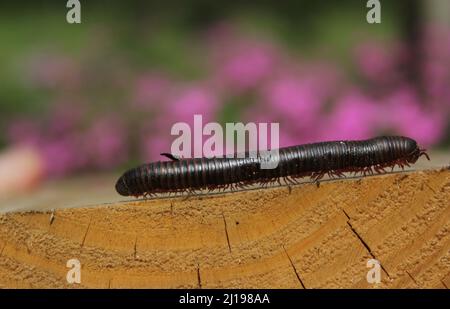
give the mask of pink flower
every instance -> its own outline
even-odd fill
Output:
[[[54,102],[52,108],[50,116],[49,127],[48,127],[50,135],[59,135],[75,131],[78,129],[81,122],[85,114],[84,111],[84,106],[79,102]]]
[[[191,123],[193,119],[194,114],[202,115],[204,124],[205,123],[213,119],[219,105],[219,102],[214,93],[205,86],[199,85],[193,85],[182,89],[168,101],[165,112],[169,118],[177,122],[181,121]]]
[[[75,171],[83,166],[85,162],[83,151],[79,151],[82,149],[80,139],[74,136],[68,136],[55,139],[42,141],[39,146],[38,149],[44,159],[44,163],[46,172],[49,176],[64,176]]]
[[[64,55],[46,53],[32,57],[31,61],[29,75],[31,81],[40,86],[51,88],[60,86],[73,88],[80,84],[81,76],[80,78],[81,73],[74,60]]]
[[[218,108],[219,103],[214,93],[205,86],[201,85],[190,85],[180,89],[168,99],[162,109],[151,123],[144,125],[142,129],[141,148],[141,155],[148,160],[154,158],[160,158],[159,154],[162,152],[170,152],[171,144],[176,137],[171,135],[172,126],[178,122],[182,122],[186,123],[190,126],[192,142],[194,142],[193,136],[194,132],[194,115],[202,115],[202,127],[199,129],[202,130],[204,125],[209,122],[215,120],[215,114]],[[202,147],[202,145],[191,145],[192,151],[196,147]]]
[[[167,98],[170,93],[172,87],[171,83],[168,79],[161,75],[157,74],[149,74],[140,77],[136,83],[134,95],[133,105],[141,110],[152,110],[156,108]]]
[[[254,87],[263,80],[269,77],[274,70],[277,60],[277,56],[274,48],[270,45],[259,42],[246,41],[246,42],[236,40],[233,44],[218,56],[216,62],[218,69],[216,78],[226,87],[231,87],[232,90],[242,91]]]
[[[397,78],[398,72],[395,71],[398,64],[398,52],[395,50],[389,50],[378,43],[368,42],[357,46],[355,51],[356,63],[362,74],[371,81],[380,82],[391,81]]]
[[[94,122],[85,134],[84,139],[84,148],[89,157],[91,164],[96,167],[104,169],[113,167],[124,162],[127,158],[128,153],[127,136],[126,126],[121,122],[120,118],[116,116],[108,116]]]
[[[422,79],[428,96],[430,96],[428,103],[431,103],[432,108],[448,114],[450,111],[450,87],[448,87],[450,80],[450,28],[435,24],[427,27],[424,37],[424,52],[422,68],[424,75]]]
[[[140,155],[141,159],[145,162],[158,161],[163,161],[168,160],[159,154],[163,153],[171,153],[171,141],[169,136],[154,135],[144,135],[140,142]]]
[[[263,98],[274,112],[289,121],[300,125],[297,127],[303,127],[307,126],[314,121],[321,108],[321,95],[314,82],[306,79],[300,79],[293,77],[283,77],[270,82],[263,91]]]
[[[424,37],[423,45],[425,54],[428,59],[432,59],[447,62],[450,60],[450,28],[447,26],[436,24],[432,24],[427,26]]]
[[[286,131],[282,131],[281,133],[280,131],[280,139],[279,144],[280,142],[280,147],[285,147],[298,145],[305,142],[304,140],[297,135],[291,133]]]
[[[38,124],[37,122],[30,119],[16,119],[8,126],[7,131],[7,137],[10,142],[14,144],[21,144],[34,145],[39,143],[43,136],[42,128]]]
[[[322,135],[321,139],[326,140],[357,139],[362,139],[372,137],[375,133],[378,120],[381,115],[379,113],[379,106],[372,100],[357,91],[352,91],[338,100],[335,108],[328,120],[323,121],[317,124],[324,127],[321,134]]]
[[[389,118],[390,123],[390,127],[394,129],[398,134],[404,135],[415,139],[422,145],[426,147],[437,143],[443,136],[446,124],[445,115],[438,111],[427,111],[420,102],[414,91],[408,88],[402,88],[390,96],[387,101],[388,105],[387,110],[384,116]]]
[[[226,148],[225,143],[224,143],[222,151],[215,145],[216,147],[212,149],[204,149],[203,156],[208,158],[223,157],[226,155]],[[209,137],[207,137],[203,139],[205,140]]]

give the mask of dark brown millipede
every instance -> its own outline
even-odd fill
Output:
[[[295,183],[296,179],[303,177],[311,177],[317,181],[327,174],[331,177],[340,177],[347,172],[360,173],[364,175],[376,173],[386,173],[385,168],[399,166],[403,168],[414,163],[423,155],[429,159],[425,149],[420,148],[415,140],[407,137],[397,136],[384,136],[360,141],[338,141],[324,142],[294,146],[279,149],[278,166],[273,169],[261,169],[261,156],[240,158],[236,156],[232,158],[205,158],[179,159],[169,154],[162,154],[173,161],[161,161],[145,164],[127,171],[120,177],[116,184],[116,189],[119,194],[126,196],[146,196],[161,193],[185,191],[191,192],[202,189],[235,188],[257,183],[264,184],[284,180],[286,184]]]

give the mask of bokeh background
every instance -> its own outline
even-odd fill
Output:
[[[450,146],[450,0],[382,1],[382,24],[368,24],[366,1],[318,1],[296,0],[243,2],[191,0],[187,1],[81,1],[82,24],[67,24],[65,1],[38,1],[12,4],[0,11],[0,195],[21,194],[50,180],[80,177],[87,174],[118,173],[138,163],[161,159],[160,153],[170,151],[172,125],[178,121],[192,122],[194,114],[202,114],[204,122],[280,122],[281,146],[336,139],[360,139],[383,134],[405,135],[416,139],[424,147],[445,150]]]

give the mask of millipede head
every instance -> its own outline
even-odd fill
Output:
[[[422,148],[420,150],[419,157],[424,156],[426,157],[429,162],[430,160],[430,158],[428,154],[426,149]]]
[[[414,164],[421,156],[425,156],[430,162],[430,158],[428,154],[427,153],[426,149],[418,147],[415,148],[406,158],[407,163],[409,163]]]

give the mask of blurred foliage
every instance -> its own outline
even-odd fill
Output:
[[[218,114],[215,120],[222,122],[239,121],[251,112],[258,113],[263,107],[254,102],[266,98],[260,92],[266,91],[263,87],[229,94],[229,89],[222,89],[213,95],[208,92],[210,84],[200,84],[220,75],[220,63],[213,63],[209,58],[214,51],[208,43],[211,39],[211,30],[222,24],[233,25],[242,37],[271,44],[278,54],[276,66],[289,67],[284,61],[312,63],[318,59],[325,59],[330,63],[337,63],[353,83],[345,86],[365,89],[374,85],[361,77],[361,68],[355,65],[355,46],[364,41],[385,42],[387,46],[406,37],[407,10],[412,1],[382,1],[382,24],[373,25],[366,23],[366,1],[357,0],[337,1],[311,1],[303,0],[240,2],[197,0],[185,1],[146,1],[108,2],[106,1],[82,1],[82,24],[67,24],[65,1],[36,1],[25,4],[11,2],[0,12],[2,45],[0,52],[0,131],[5,132],[12,119],[29,118],[40,119],[43,124],[52,123],[52,108],[61,101],[75,101],[87,118],[76,130],[84,132],[93,140],[101,136],[108,140],[117,148],[130,139],[133,154],[142,151],[136,148],[146,140],[141,136],[146,134],[154,139],[146,148],[167,147],[165,143],[157,140],[158,132],[143,126],[150,125],[160,117],[168,117],[180,111],[169,111],[160,115],[153,108],[158,108],[161,102],[155,103],[150,111],[132,113],[128,105],[140,84],[150,84],[148,74],[158,72],[178,89],[170,100],[176,106],[178,100],[192,102],[192,97],[213,104],[215,99],[224,100],[217,106]],[[51,74],[53,62],[77,76],[81,81],[69,81],[67,88],[38,84],[33,74]],[[340,98],[342,92],[332,90],[333,97],[321,97],[324,114],[331,113],[340,103],[350,111],[358,95]],[[105,134],[105,128],[119,122],[109,114],[128,115],[127,132],[133,132],[115,140]],[[46,146],[48,151],[57,155],[77,149],[78,144],[72,142],[66,152],[59,152],[54,149],[65,148],[66,140],[61,141],[51,134],[51,141]],[[313,137],[300,136],[298,128],[290,134],[300,140]],[[122,164],[130,164],[140,159],[132,155]],[[6,145],[7,141],[5,134],[0,134],[0,147]],[[360,101],[370,107],[372,98],[363,97]],[[294,96],[298,93],[288,85],[288,93]],[[409,96],[411,92],[398,90],[399,95]],[[294,81],[302,84],[307,78],[303,76]],[[105,122],[94,129],[97,118]],[[93,160],[96,154],[89,154],[85,160]],[[277,114],[268,107],[266,113]],[[260,52],[271,52],[260,46]],[[39,68],[41,62],[50,67]],[[410,118],[416,119],[420,110]],[[427,117],[424,126],[430,125]],[[374,97],[385,95],[382,91]],[[75,159],[68,155],[67,161]],[[201,83],[190,85],[190,81]],[[275,77],[271,82],[278,83]],[[289,125],[296,125],[286,120]],[[240,42],[231,40],[232,44]],[[48,82],[55,76],[50,76]]]
[[[23,61],[30,52],[48,49],[66,53],[75,58],[86,52],[95,42],[97,49],[102,48],[108,51],[109,57],[115,57],[119,54],[137,68],[159,68],[182,78],[198,78],[204,71],[199,43],[193,40],[206,29],[222,20],[232,21],[245,31],[254,34],[262,34],[295,51],[301,51],[303,55],[314,54],[321,50],[329,57],[333,57],[346,64],[350,58],[349,49],[358,37],[349,35],[357,27],[362,35],[373,35],[383,39],[397,35],[396,30],[400,28],[395,22],[402,23],[401,18],[388,18],[392,16],[401,16],[402,1],[383,2],[383,24],[375,26],[365,23],[366,4],[360,0],[340,1],[259,1],[255,3],[198,0],[184,1],[140,1],[134,0],[124,2],[82,1],[82,24],[72,25],[65,22],[66,12],[65,1],[35,1],[25,4],[9,2],[0,13],[1,22],[0,33],[2,44],[0,51],[0,99],[0,123],[4,124],[6,119],[16,114],[30,113],[34,114],[45,109],[47,103],[46,94],[38,89],[30,89],[23,85]]]

